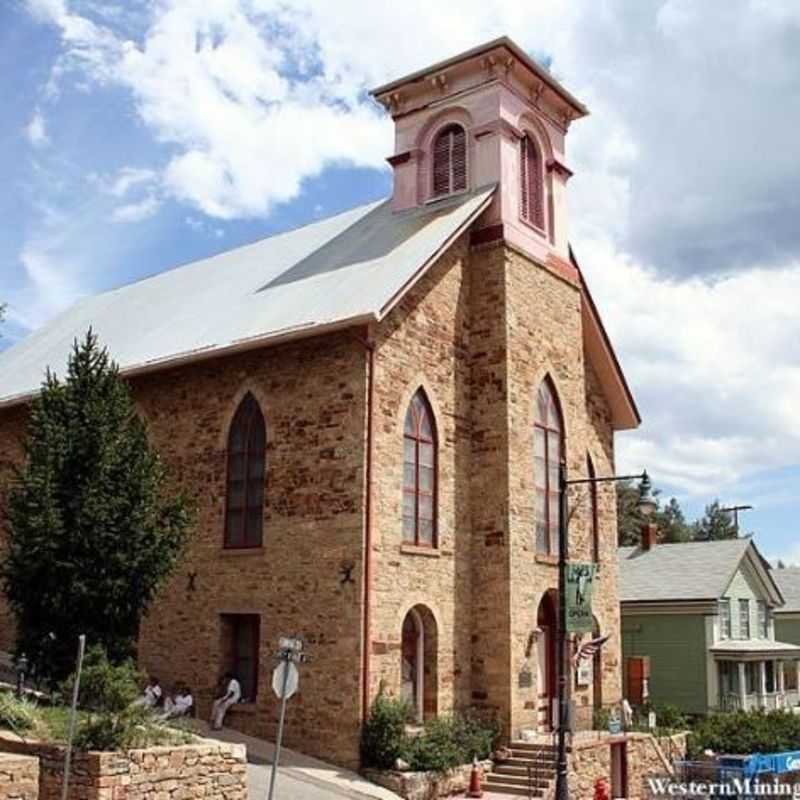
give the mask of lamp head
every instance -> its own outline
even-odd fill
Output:
[[[652,496],[652,486],[649,476],[645,470],[642,474],[639,486],[639,500],[637,505],[640,513],[646,519],[652,516],[657,508],[657,504],[655,500]]]

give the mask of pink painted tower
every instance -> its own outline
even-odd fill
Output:
[[[565,138],[570,122],[586,115],[588,110],[511,40],[505,36],[375,89],[371,94],[391,113],[395,123],[395,152],[388,160],[394,170],[393,208],[398,211],[432,203],[494,183],[500,187],[491,206],[483,216],[474,237],[483,242],[501,238],[542,261],[568,262],[566,185],[571,173],[565,162]]]

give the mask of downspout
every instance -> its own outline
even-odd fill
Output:
[[[375,349],[374,344],[369,338],[369,330],[366,328],[366,335],[353,334],[357,341],[365,348],[367,371],[366,445],[365,462],[365,488],[363,594],[362,667],[362,680],[361,719],[366,721],[369,711],[371,629],[372,552],[372,487],[374,380]]]

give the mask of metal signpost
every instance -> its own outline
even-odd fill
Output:
[[[304,645],[302,639],[295,637],[281,637],[279,641],[279,650],[277,654],[278,664],[273,672],[272,687],[276,695],[281,701],[280,716],[268,794],[268,800],[273,800],[273,795],[282,742],[284,728],[286,705],[288,698],[295,694],[299,685],[299,672],[296,664],[308,661],[309,657],[303,651]]]
[[[65,756],[64,773],[64,777],[62,785],[62,800],[66,800],[69,792],[69,785],[73,738],[74,738],[79,692],[83,661],[85,652],[86,636],[81,634],[78,641],[78,651],[75,681],[73,687],[73,693],[70,711],[67,744]]]

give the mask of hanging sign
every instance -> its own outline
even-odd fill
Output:
[[[566,631],[572,633],[590,633],[593,628],[592,605],[592,588],[596,570],[596,564],[590,563],[568,563],[566,567]]]

